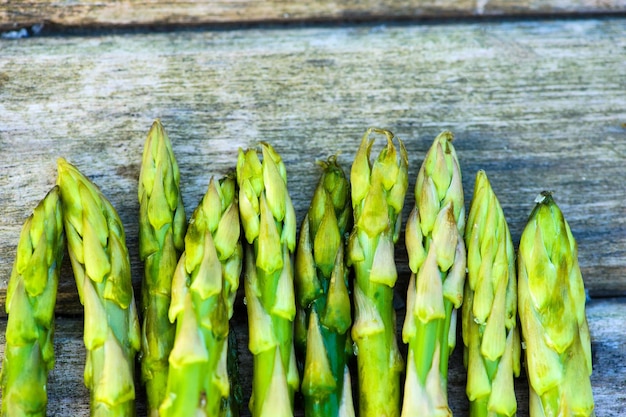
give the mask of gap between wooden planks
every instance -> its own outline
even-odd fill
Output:
[[[198,0],[175,2],[162,0],[140,1],[107,1],[85,0],[72,1],[32,0],[13,0],[0,3],[0,29],[5,31],[31,27],[44,24],[65,27],[95,27],[180,26],[220,24],[265,23],[368,21],[390,19],[426,19],[460,17],[550,15],[554,16],[592,14],[610,14],[626,12],[626,2],[619,0],[602,1],[598,0],[527,0],[515,2],[504,0],[423,0],[393,1],[368,0],[364,1],[345,0],[337,1],[284,1],[268,0],[260,1],[246,0],[230,1],[224,0],[216,1]]]

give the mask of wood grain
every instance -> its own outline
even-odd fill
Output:
[[[355,20],[364,21],[388,19],[416,19],[450,17],[542,15],[565,15],[585,13],[626,13],[626,0],[528,0],[512,2],[508,0],[400,0],[387,1],[373,0],[358,1],[354,0],[288,1],[265,0],[261,1],[247,0],[195,0],[171,2],[163,0],[133,1],[129,0],[61,0],[2,0],[0,4],[0,30],[12,30],[45,24],[76,27],[102,27],[190,25],[279,22],[283,23],[308,21],[325,22]]]
[[[620,416],[626,406],[626,348],[624,342],[626,331],[626,298],[595,300],[588,303],[587,312],[592,340],[593,372],[591,379],[597,416]],[[89,415],[89,394],[84,386],[82,377],[85,357],[85,351],[82,340],[82,320],[75,318],[59,318],[57,322],[55,338],[56,364],[49,377],[48,386],[49,399],[48,416],[73,416],[80,417]],[[468,416],[469,405],[465,394],[466,374],[462,364],[462,349],[458,345],[450,359],[449,382],[449,402],[454,415],[458,417]],[[244,405],[241,415],[248,416],[247,404],[251,390],[252,357],[247,349],[247,333],[244,309],[240,301],[233,325],[237,335],[242,388],[244,393]],[[523,374],[515,383],[519,416],[528,416],[528,382]],[[145,417],[145,402],[143,390],[137,385],[137,408],[139,417]],[[6,320],[2,319],[0,323],[0,357],[4,356]],[[303,412],[300,401],[296,406],[296,416],[302,416]],[[398,317],[403,317],[403,312],[398,310]]]
[[[404,219],[413,203],[412,189],[421,161],[434,136],[445,128],[455,132],[467,203],[471,198],[475,171],[485,169],[503,206],[516,243],[538,192],[552,189],[578,241],[580,265],[591,296],[626,295],[626,189],[624,164],[626,153],[626,66],[626,19],[602,20],[441,25],[358,26],[335,28],[173,32],[165,34],[34,38],[17,42],[0,42],[0,205],[0,305],[4,296],[22,223],[56,180],[56,159],[62,156],[74,163],[99,186],[119,212],[126,229],[135,285],[142,274],[137,252],[137,181],[144,138],[153,119],[160,116],[170,135],[181,169],[184,202],[190,214],[205,190],[211,175],[221,175],[234,167],[238,147],[250,147],[262,139],[272,143],[285,160],[298,221],[302,219],[320,171],[314,162],[336,152],[347,171],[364,130],[371,125],[388,128],[405,141],[410,155],[410,190],[406,201]],[[66,264],[61,283],[59,312],[80,313],[70,268]],[[397,248],[401,290],[409,279],[403,239]]]

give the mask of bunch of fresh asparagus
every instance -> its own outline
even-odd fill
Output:
[[[414,206],[404,226],[410,273],[402,338],[409,346],[405,364],[397,344],[394,289],[398,277],[394,246],[402,231],[402,214],[408,183],[408,155],[403,143],[389,131],[371,128],[365,133],[352,164],[349,180],[334,156],[320,163],[323,170],[296,241],[296,214],[287,189],[286,165],[269,143],[261,143],[262,159],[256,149],[239,150],[235,173],[212,181],[187,225],[180,187],[180,175],[169,138],[157,119],[146,138],[139,182],[139,254],[144,263],[141,298],[142,325],[140,330],[123,227],[117,213],[98,188],[74,166],[60,158],[57,183],[24,224],[7,293],[7,342],[2,369],[2,416],[45,416],[47,375],[54,365],[54,310],[60,265],[66,243],[85,319],[84,338],[87,355],[84,376],[91,395],[91,416],[135,416],[134,355],[141,349],[141,379],[145,385],[149,416],[238,416],[241,397],[236,382],[236,340],[229,328],[242,270],[249,325],[249,349],[253,356],[252,394],[249,405],[252,416],[294,416],[295,392],[302,391],[305,416],[355,416],[355,406],[362,417],[452,416],[447,400],[448,358],[456,344],[457,314],[460,307],[470,416],[514,416],[518,410],[513,377],[519,376],[522,351],[530,384],[530,416],[594,416],[590,337],[585,314],[585,293],[577,257],[577,247],[568,224],[549,193],[542,193],[521,237],[516,261],[512,239],[501,207],[484,171],[478,171],[466,226],[465,209],[460,166],[449,131],[436,136],[417,175]],[[375,134],[387,139],[375,161],[370,160]],[[353,404],[351,368],[355,355],[358,385]],[[400,374],[406,369],[403,404]],[[517,324],[521,323],[523,346]]]

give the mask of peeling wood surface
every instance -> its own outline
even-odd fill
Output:
[[[584,13],[626,13],[626,0],[528,0],[512,2],[508,0],[421,0],[391,1],[369,0],[362,1],[350,0],[333,1],[329,0],[314,1],[236,0],[197,0],[170,2],[163,0],[138,1],[124,0],[61,0],[5,0],[0,2],[0,30],[9,30],[43,24],[52,24],[61,26],[84,27],[94,26],[105,27],[163,25],[199,25],[233,23],[325,21],[440,18],[444,17],[550,15],[566,15]]]
[[[62,156],[75,164],[99,186],[119,212],[126,229],[134,283],[139,284],[142,271],[137,252],[137,182],[143,142],[154,117],[160,117],[172,141],[181,170],[184,202],[190,214],[206,189],[211,175],[222,175],[235,166],[237,150],[264,140],[271,142],[285,160],[298,221],[302,220],[320,171],[314,162],[336,153],[347,171],[366,127],[376,126],[390,129],[405,141],[409,154],[410,191],[406,201],[404,219],[413,203],[412,189],[422,158],[436,134],[445,129],[453,130],[468,204],[471,197],[475,171],[485,169],[504,209],[516,245],[537,193],[551,189],[577,239],[584,280],[592,298],[588,311],[594,347],[594,386],[599,416],[619,415],[626,405],[626,335],[626,117],[626,18],[434,24],[363,25],[235,30],[182,30],[163,33],[94,36],[38,37],[17,41],[0,41],[0,291],[2,308],[22,223],[56,180],[56,158]],[[83,359],[81,311],[70,268],[66,261],[59,286],[57,346],[59,358],[50,382],[50,415],[88,415],[87,391],[82,387]],[[457,415],[467,415],[460,352],[457,348],[449,396]],[[399,273],[398,299],[404,299],[409,274],[404,245],[400,242],[396,250]],[[241,343],[242,361],[251,361],[246,347],[245,311],[239,308],[235,324]],[[522,416],[526,393],[523,380],[519,387]],[[7,319],[0,319],[2,339]]]

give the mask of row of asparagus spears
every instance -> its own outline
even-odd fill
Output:
[[[87,351],[84,378],[90,393],[91,416],[135,416],[134,363],[139,351],[142,381],[146,389],[149,416],[237,416],[243,399],[236,378],[235,338],[229,326],[242,272],[249,327],[249,349],[253,356],[253,384],[249,407],[253,417],[293,416],[295,391],[303,395],[305,416],[355,416],[351,377],[352,359],[356,353],[358,415],[365,417],[452,416],[447,399],[448,357],[456,345],[458,309],[460,310],[470,416],[513,416],[517,411],[513,377],[519,376],[522,350],[530,388],[530,416],[591,416],[594,412],[590,381],[591,365],[590,337],[585,316],[585,295],[572,231],[549,193],[541,194],[522,234],[517,257],[503,212],[484,171],[478,172],[467,219],[459,164],[449,131],[436,137],[419,171],[415,186],[415,204],[403,229],[411,269],[401,341],[409,345],[406,363],[397,345],[394,288],[398,277],[393,249],[402,231],[402,211],[408,186],[408,155],[403,143],[386,130],[368,129],[359,147],[348,179],[334,156],[321,163],[322,174],[296,239],[296,216],[287,188],[286,166],[279,155],[268,143],[261,143],[261,159],[257,149],[240,150],[235,171],[218,180],[211,179],[206,193],[187,223],[180,187],[180,175],[170,141],[159,121],[155,122],[146,139],[139,181],[139,251],[144,267],[139,315],[135,303],[123,226],[116,212],[98,188],[75,167],[60,158],[57,183],[24,224],[7,293],[6,311],[9,315],[1,379],[3,416],[46,416],[46,377],[54,365],[53,337],[55,296],[66,243],[84,313],[84,341]],[[387,139],[375,161],[371,161],[372,144],[379,135]]]

